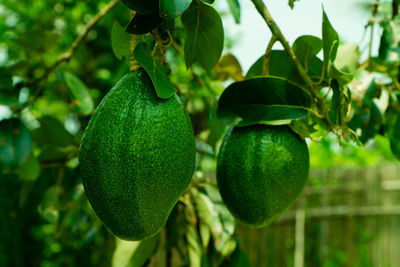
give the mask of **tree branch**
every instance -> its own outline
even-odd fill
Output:
[[[59,55],[56,61],[49,67],[47,69],[43,75],[36,79],[32,81],[26,82],[22,87],[31,87],[37,85],[42,81],[47,79],[50,74],[63,62],[68,62],[72,58],[81,42],[86,38],[88,34],[98,22],[114,8],[121,0],[113,0],[108,4],[86,25],[84,30],[74,41],[68,51],[63,53]],[[44,86],[40,86],[34,93],[32,97],[24,104],[15,108],[13,111],[14,113],[18,113],[33,103],[40,94],[44,88]]]
[[[293,50],[284,36],[281,31],[279,27],[273,19],[269,11],[266,6],[262,0],[251,0],[255,6],[257,10],[263,18],[274,36],[276,37],[283,46],[286,53],[295,65],[300,75],[314,96],[314,89],[313,91],[314,86],[312,81],[305,70],[297,58]]]
[[[67,52],[61,54],[57,59],[46,71],[42,76],[32,81],[25,84],[24,86],[29,87],[33,86],[37,84],[43,80],[47,79],[48,77],[61,63],[69,61],[75,53],[78,47],[81,43],[87,36],[88,34],[100,20],[112,10],[121,0],[113,0],[105,6],[85,27],[84,31],[76,38]]]

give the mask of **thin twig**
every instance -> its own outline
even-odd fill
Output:
[[[263,62],[262,74],[268,76],[269,74],[269,65],[270,57],[272,50],[273,46],[278,40],[276,36],[274,35],[273,35],[270,40],[267,47],[264,57]]]
[[[277,38],[284,48],[285,52],[291,59],[295,65],[300,75],[309,89],[313,95],[315,95],[313,82],[306,72],[304,68],[299,61],[294,52],[294,51],[282,33],[279,27],[274,20],[266,6],[262,0],[252,0],[252,1],[256,8],[267,24],[273,35]]]
[[[375,17],[377,13],[379,5],[379,0],[375,0],[373,4],[371,15],[370,19],[367,25],[367,28],[369,25],[370,29],[370,39],[369,46],[368,61],[369,65],[371,63],[372,53],[372,48],[374,32],[375,21]]]
[[[59,55],[57,59],[51,66],[47,68],[46,72],[43,75],[36,79],[28,82],[23,85],[25,87],[31,87],[37,85],[42,81],[46,80],[51,73],[63,62],[68,62],[72,58],[82,41],[86,38],[88,34],[100,20],[112,10],[121,0],[113,0],[102,9],[85,27],[84,31],[75,39],[68,51],[63,53]],[[44,86],[40,86],[35,92],[33,96],[24,104],[17,107],[13,112],[18,113],[24,109],[32,104],[40,94],[44,88]]]

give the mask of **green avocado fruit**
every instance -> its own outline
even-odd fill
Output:
[[[176,95],[168,99],[161,99],[157,96],[149,76],[143,71],[128,74],[119,81],[104,98],[94,112],[84,133],[80,148],[79,156],[81,176],[87,197],[98,216],[111,231],[121,239],[130,240],[140,240],[151,237],[158,233],[165,224],[171,211],[190,182],[194,171],[196,153],[194,135],[190,119],[184,107]]]
[[[232,127],[227,130],[221,145],[217,162],[217,182],[223,200],[231,213],[242,223],[250,227],[255,228],[266,226],[279,217],[299,196],[305,186],[309,170],[309,155],[306,142],[286,126],[253,125],[245,127]]]

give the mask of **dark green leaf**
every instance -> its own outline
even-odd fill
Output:
[[[141,42],[136,47],[134,51],[134,57],[143,67],[149,75],[152,81],[158,96],[164,99],[171,97],[175,94],[175,89],[170,81],[168,76],[170,72],[169,68],[163,65],[152,56],[147,48],[146,44]]]
[[[323,11],[322,32],[323,53],[324,55],[324,64],[326,68],[327,69],[329,62],[330,61],[334,61],[336,57],[338,46],[339,39],[338,34],[334,28],[332,26],[325,12],[326,11]]]
[[[70,133],[66,131],[63,124],[57,119],[53,117],[49,116],[45,116],[39,119],[40,124],[39,128],[33,131],[33,137],[36,144],[41,145],[67,146],[72,144],[72,137]]]
[[[120,60],[124,58],[126,59],[125,60],[129,61],[129,53],[130,55],[129,48],[130,36],[123,28],[117,20],[115,20],[112,29],[111,34],[111,38],[112,48],[115,56]]]
[[[363,96],[362,101],[364,105],[369,105],[372,101],[375,98],[379,98],[381,94],[381,90],[378,88],[376,83],[374,78],[374,80],[372,80]]]
[[[126,31],[127,32],[131,34],[140,35],[148,33],[154,30],[155,29],[162,23],[163,19],[159,16],[158,12],[157,12],[150,14],[146,15],[136,14],[127,26]]]
[[[32,142],[30,133],[26,126],[18,119],[8,119],[0,122],[0,165],[7,167],[13,167],[26,161],[30,154]]]
[[[380,24],[383,30],[380,42],[379,53],[379,57],[378,55],[379,60],[387,64],[391,65],[396,63],[400,61],[400,50],[398,46],[400,39],[400,16],[398,15],[392,20],[383,20]]]
[[[6,68],[0,67],[0,91],[6,90],[7,91],[11,91],[13,88],[13,84],[11,72]]]
[[[175,19],[164,19],[160,27],[160,29],[164,32],[173,32],[175,28]]]
[[[157,11],[159,6],[159,0],[122,0],[123,3],[129,8],[136,11],[137,13],[145,15],[145,14],[149,14],[153,13]]]
[[[86,86],[78,77],[71,73],[67,72],[62,72],[57,75],[59,79],[65,83],[68,88],[71,95],[73,101],[72,103],[78,111],[84,115],[88,115],[92,113],[94,108],[94,104]]]
[[[187,33],[184,50],[185,54],[185,61],[188,68],[192,66],[196,62],[201,64],[206,70],[213,68],[219,61],[223,49],[224,39],[224,32],[221,18],[214,8],[200,1],[193,1],[189,8],[182,16],[182,21],[186,29]]]
[[[322,47],[322,40],[319,38],[314,36],[308,35],[298,37],[295,42],[293,44],[293,49],[296,55],[300,61],[303,65],[307,66],[311,58],[313,58],[321,51]]]
[[[248,71],[245,77],[245,79],[249,79],[254,77],[261,76],[263,71],[263,64],[264,56],[260,56],[262,57],[258,58],[256,62],[254,63],[253,64]]]
[[[239,0],[227,0],[231,14],[232,14],[236,23],[239,24],[241,19],[241,9],[240,5]]]
[[[300,84],[304,84],[303,80],[299,75],[296,67],[284,51],[280,50],[272,50],[270,56],[269,63],[268,65],[269,75],[274,76],[285,78],[295,83]],[[309,76],[314,80],[319,80],[321,75],[322,67],[322,61],[317,57],[315,56],[311,58],[310,57],[307,68]],[[264,56],[261,56],[251,67],[246,75],[245,79],[249,79],[257,76],[261,76],[263,71],[263,64]]]
[[[383,116],[376,104],[372,101],[369,107],[368,106],[364,107],[361,111],[354,115],[350,122],[349,121],[348,126],[356,132],[361,131],[359,138],[362,143],[366,143],[369,139],[374,137],[380,130],[382,126],[382,122]]]
[[[37,179],[39,177],[40,173],[40,165],[38,160],[36,157],[30,156],[22,165],[18,167],[17,172],[18,176],[23,179],[29,181],[33,181]]]
[[[224,92],[219,99],[218,116],[223,122],[230,123],[235,122],[239,117],[241,120],[239,126],[249,125],[258,123],[271,124],[287,124],[292,120],[307,116],[308,112],[307,109],[311,104],[311,96],[306,90],[293,83],[281,78],[275,77],[259,77],[231,84]]]
[[[193,0],[159,0],[159,5],[160,5],[159,9],[159,13],[161,17],[166,18],[174,18],[178,16],[182,15],[182,13],[186,11],[190,5],[192,1]]]
[[[39,161],[47,163],[45,162],[62,161],[66,161],[67,158],[71,151],[74,147],[61,147],[49,146],[45,146],[39,156]]]
[[[398,98],[400,97],[397,95],[393,94],[390,104],[388,108],[385,113],[385,133],[388,138],[389,138],[390,142],[391,150],[397,159],[400,159],[400,112]]]

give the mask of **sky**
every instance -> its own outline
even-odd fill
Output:
[[[321,37],[322,11],[323,6],[333,26],[339,34],[342,42],[349,43],[355,43],[359,44],[363,37],[364,31],[364,27],[367,23],[370,17],[370,13],[361,10],[357,5],[361,0],[301,0],[295,3],[295,7],[292,11],[288,5],[288,0],[263,0],[270,12],[288,41],[292,44],[297,37],[308,34]],[[244,70],[247,71],[252,64],[264,53],[271,35],[270,31],[250,0],[239,0],[242,12],[240,25],[235,24],[232,16],[223,16],[223,22],[226,36],[233,36],[236,43],[231,51],[240,61]],[[228,7],[225,1],[216,1],[218,10],[228,12]],[[373,50],[377,51],[377,42],[379,39],[375,38]],[[273,48],[281,48],[280,44],[276,44]],[[368,0],[372,3],[374,0]]]

